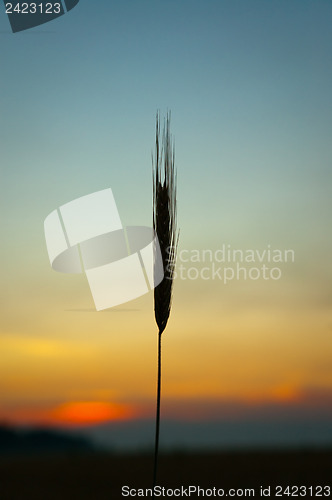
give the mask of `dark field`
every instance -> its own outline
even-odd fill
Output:
[[[96,500],[130,498],[121,496],[121,487],[127,485],[134,489],[151,487],[153,463],[151,455],[109,455],[97,453],[67,454],[50,456],[14,457],[0,457],[0,500],[59,500],[63,499]],[[167,488],[198,486],[205,488],[241,489],[255,488],[255,497],[260,497],[260,486],[271,486],[271,498],[275,497],[275,486],[323,486],[332,484],[332,451],[291,451],[267,452],[240,452],[171,454],[161,456],[159,463],[158,484]],[[318,497],[319,489],[311,493],[307,490],[306,498],[325,498],[324,489]],[[189,498],[198,498],[198,494],[192,494]]]

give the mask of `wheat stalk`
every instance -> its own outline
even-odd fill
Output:
[[[162,142],[162,148],[160,142],[160,124],[159,113],[157,113],[156,122],[156,136],[155,155],[153,159],[153,170],[154,174],[153,191],[153,225],[155,234],[159,242],[164,272],[164,277],[160,284],[154,289],[154,305],[155,317],[158,328],[158,360],[157,393],[156,427],[155,444],[153,487],[156,486],[159,440],[160,414],[161,386],[161,342],[162,334],[166,327],[171,308],[172,297],[173,275],[175,263],[178,238],[176,223],[176,177],[174,163],[174,147],[172,143],[170,131],[170,115],[168,112],[164,128]]]

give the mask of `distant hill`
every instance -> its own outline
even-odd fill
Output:
[[[75,436],[51,430],[43,429],[35,429],[25,430],[17,429],[7,426],[0,426],[0,455],[7,454],[43,453],[71,451],[79,451],[90,450],[92,447],[88,439],[75,435]]]
[[[274,418],[265,419],[259,418],[211,421],[182,421],[163,419],[161,427],[160,444],[161,451],[167,452],[177,450],[201,450],[272,449],[316,449],[332,447],[332,421],[328,419],[283,418],[278,416]],[[114,452],[147,451],[153,450],[154,440],[155,424],[153,420],[133,420],[135,421],[111,422],[87,428],[81,428],[80,433],[89,439],[98,448]]]

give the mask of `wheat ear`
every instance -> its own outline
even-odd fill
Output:
[[[178,237],[176,222],[176,177],[174,163],[174,147],[172,143],[170,131],[170,114],[167,114],[166,123],[164,126],[162,141],[162,148],[160,142],[160,122],[159,115],[157,112],[156,123],[156,138],[155,155],[153,159],[154,186],[153,197],[153,223],[154,231],[159,242],[164,271],[164,277],[160,284],[154,289],[154,305],[155,317],[158,328],[158,360],[157,393],[156,427],[153,486],[156,486],[158,456],[159,440],[160,414],[161,386],[161,340],[162,334],[165,329],[170,314],[172,298],[173,275],[175,263]]]

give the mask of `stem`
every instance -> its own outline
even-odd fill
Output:
[[[155,445],[154,462],[153,489],[156,485],[157,473],[158,457],[159,439],[160,417],[160,411],[161,389],[161,340],[162,332],[158,332],[158,364],[157,387],[157,398],[156,421]],[[155,498],[154,493],[154,488],[153,491],[153,498]]]

